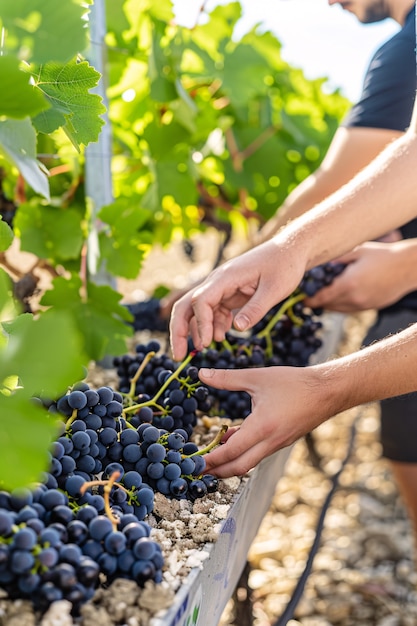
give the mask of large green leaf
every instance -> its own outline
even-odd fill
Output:
[[[119,355],[126,352],[126,340],[134,334],[132,328],[125,323],[132,318],[126,308],[118,304],[121,296],[115,292],[110,287],[90,285],[88,302],[76,310],[79,326],[83,332],[86,350],[92,359],[99,361],[105,357]]]
[[[52,260],[56,263],[67,260],[79,258],[80,253],[83,242],[83,234],[81,228],[80,214],[77,210],[69,208],[56,208],[49,206],[44,206],[35,201],[23,204],[17,210],[14,222],[14,228],[20,237],[22,250],[31,252],[41,258]]]
[[[173,160],[161,160],[152,163],[153,182],[142,199],[142,206],[154,212],[163,209],[163,201],[166,196],[172,196],[177,204],[181,207],[185,207],[189,205],[196,205],[198,194],[193,174],[190,171],[190,167],[189,163],[183,161],[179,163]]]
[[[57,427],[55,422],[46,411],[38,407],[26,396],[18,392],[14,395],[6,396],[0,393],[0,447],[1,451],[0,460],[0,485],[8,490],[29,485],[40,480],[42,472],[47,469],[48,459],[47,452],[53,439],[57,436]]]
[[[99,95],[89,92],[97,85],[100,75],[87,61],[81,62],[72,61],[66,64],[50,63],[41,66],[35,77],[36,86],[45,94],[51,108],[35,117],[33,122],[38,131],[49,134],[58,128],[62,127],[76,148],[97,141],[101,128],[104,122],[100,116],[105,113],[105,108]]]
[[[240,44],[230,53],[225,56],[224,68],[221,73],[224,91],[228,96],[233,104],[239,105],[246,104],[255,97],[265,94],[268,89],[267,78],[271,73],[270,69],[261,55],[249,45]]]
[[[126,349],[126,339],[132,335],[132,328],[126,323],[131,320],[131,316],[126,307],[122,306],[120,302],[122,296],[107,285],[98,286],[89,282],[84,291],[81,279],[77,276],[73,276],[68,280],[60,277],[53,280],[53,289],[45,293],[41,301],[43,305],[55,307],[53,309],[66,311],[71,315],[83,338],[83,349],[90,359],[101,360],[107,355],[113,355],[122,354]]]
[[[68,61],[87,47],[87,23],[82,18],[86,10],[82,3],[70,0],[59,2],[55,0],[0,0],[0,18],[3,25],[7,30],[6,43],[6,50],[9,46],[9,37],[12,45],[14,40],[21,43],[15,47],[20,56],[35,63],[45,63],[52,60],[63,62]]]
[[[31,75],[20,70],[20,62],[16,57],[8,55],[0,56],[0,79],[2,87],[2,96],[0,100],[0,115],[10,116],[9,117],[22,119],[28,116],[34,116],[50,106],[41,92],[29,82]]]
[[[188,132],[183,125],[179,124],[174,121],[168,124],[161,124],[155,120],[148,124],[141,137],[145,139],[149,147],[149,151],[152,157],[156,161],[165,160],[168,158],[173,158],[173,152],[175,152],[175,158],[179,160],[180,156],[184,154],[184,145],[190,137]]]
[[[140,31],[143,16],[150,17],[156,20],[166,22],[167,24],[171,23],[174,17],[173,6],[171,0],[158,0],[158,3],[153,0],[125,0],[125,13],[133,29],[137,29]]]
[[[49,188],[47,176],[36,157],[36,133],[29,119],[29,117],[22,120],[11,120],[13,119],[0,120],[0,150],[10,162],[14,164],[29,185],[37,192],[49,200]]]
[[[120,199],[114,203],[103,208],[98,214],[98,218],[110,227],[100,233],[100,248],[102,256],[106,261],[106,268],[115,275],[129,279],[135,279],[140,271],[143,260],[150,247],[151,236],[149,232],[143,233],[142,229],[150,217],[150,211],[133,206],[131,201]]]
[[[252,30],[242,36],[241,43],[251,47],[264,58],[266,65],[270,68],[271,72],[286,70],[287,71],[289,67],[287,63],[283,60],[281,53],[281,44],[273,33],[269,32],[262,32],[256,25]]]
[[[242,8],[240,2],[232,2],[224,6],[217,6],[210,14],[210,19],[202,25],[198,25],[193,31],[192,36],[193,40],[204,50],[206,50],[211,58],[220,61],[220,55],[224,50],[224,46],[229,43],[232,39],[234,28],[242,14]]]
[[[31,314],[23,314],[11,321],[3,323],[3,331],[7,333],[8,338],[7,347],[0,356],[0,381],[11,375],[18,376],[27,396],[42,393],[52,397],[60,393],[77,380],[81,378],[83,374],[82,366],[88,361],[81,347],[81,338],[70,316],[66,311],[47,311],[35,320]]]

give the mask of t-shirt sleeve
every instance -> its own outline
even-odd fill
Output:
[[[407,28],[408,33],[399,33],[381,47],[375,54],[370,63],[365,76],[360,100],[352,108],[343,122],[344,127],[363,127],[380,128],[405,131],[410,124],[416,91],[417,75],[416,69],[415,38],[415,28]]]

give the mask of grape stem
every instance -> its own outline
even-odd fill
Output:
[[[297,292],[285,300],[281,306],[265,327],[265,328],[256,335],[256,337],[261,338],[266,338],[270,333],[275,325],[282,317],[286,311],[292,307],[297,303],[305,299],[307,295],[303,292]]]
[[[287,312],[288,317],[289,317],[295,326],[302,326],[303,322],[303,319],[298,316],[294,313],[292,306]]]
[[[228,425],[222,425],[219,431],[213,440],[205,447],[189,455],[182,455],[183,458],[193,457],[194,456],[203,455],[211,451],[215,447],[220,444],[222,439],[224,435],[228,429]]]
[[[65,429],[67,433],[70,431],[70,428],[73,422],[77,419],[78,415],[78,411],[77,409],[73,409],[72,415],[69,418],[66,423]]]
[[[161,386],[157,392],[154,397],[149,400],[142,403],[136,404],[126,407],[123,411],[124,414],[133,413],[146,406],[157,406],[163,413],[164,409],[157,404],[157,401],[167,388],[173,380],[177,380],[180,373],[190,362],[195,355],[197,351],[193,350],[180,364],[177,368],[167,379]]]
[[[130,390],[128,395],[133,398],[135,394],[136,383],[143,371],[146,366],[149,362],[155,355],[155,351],[149,351],[145,356],[143,360],[135,374],[130,381]]]
[[[120,476],[120,471],[114,471],[107,480],[94,480],[85,482],[80,488],[81,495],[83,495],[87,489],[96,486],[103,486],[103,496],[106,516],[110,519],[113,526],[113,530],[117,530],[119,519],[113,515],[110,503],[110,494],[113,487],[115,485],[124,491],[129,495],[129,491],[124,486],[117,482],[117,480]]]

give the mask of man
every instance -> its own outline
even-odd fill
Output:
[[[388,18],[396,20],[401,26],[400,31],[378,49],[370,63],[366,74],[360,99],[336,133],[329,149],[320,167],[291,193],[276,214],[260,232],[258,242],[265,241],[289,220],[300,215],[344,185],[391,142],[402,135],[410,123],[416,87],[415,38],[415,9],[413,0],[353,0],[349,2],[329,0],[329,5],[338,4],[353,13],[364,24]],[[414,242],[401,239],[407,237],[417,237],[417,223],[414,219],[392,237],[401,240],[391,244],[370,243],[341,260],[352,264],[332,286],[320,292],[308,304],[343,311],[352,311],[369,308],[380,308],[377,324],[370,331],[366,343],[386,336],[406,327],[417,319],[417,292],[408,293],[417,287],[417,279],[413,285],[408,279],[417,260],[417,247]],[[384,456],[390,460],[391,467],[411,517],[415,520],[417,536],[417,393],[381,403],[381,440]],[[386,288],[389,273],[393,278],[390,293]],[[376,278],[377,274],[383,277],[383,289]]]
[[[413,0],[355,0],[349,1],[329,0],[330,5],[338,4],[355,15],[362,23],[370,23],[387,18],[395,19],[401,26],[400,31],[378,49],[370,63],[365,76],[361,97],[337,131],[321,166],[289,195],[283,206],[260,233],[259,242],[264,241],[289,220],[303,213],[347,182],[365,165],[409,126],[416,87],[415,41],[415,8]],[[323,290],[314,298],[306,302],[313,307],[320,307],[345,312],[375,308],[379,309],[377,321],[363,342],[368,344],[407,327],[417,319],[417,292],[409,293],[417,284],[409,285],[408,278],[414,263],[413,247],[404,238],[417,237],[417,220],[413,220],[398,231],[385,237],[386,241],[404,239],[397,244],[370,243],[340,260],[353,265],[330,287]],[[380,435],[383,455],[389,462],[404,501],[414,522],[417,537],[417,417],[417,392],[382,402],[380,406],[381,418]],[[396,287],[389,295],[375,278],[378,273],[386,280],[387,271],[397,276]],[[400,276],[406,277],[407,286],[404,290]]]

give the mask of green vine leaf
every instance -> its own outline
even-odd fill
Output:
[[[33,123],[38,131],[49,134],[62,127],[78,152],[81,146],[97,141],[104,121],[100,116],[104,114],[106,110],[99,95],[90,92],[98,83],[100,75],[87,61],[80,62],[72,61],[66,64],[50,63],[41,66],[34,77],[36,85],[45,95],[51,107],[34,118]]]
[[[2,324],[3,331],[7,336],[7,346],[0,355],[0,381],[11,375],[17,375],[24,389],[24,393],[29,397],[34,394],[42,393],[47,396],[55,396],[67,388],[68,384],[79,380],[83,375],[83,366],[88,360],[82,348],[80,335],[77,330],[71,317],[66,311],[56,310],[46,312],[37,319],[30,314],[23,314],[8,322]],[[46,354],[50,355],[48,359],[42,357]]]
[[[29,117],[22,120],[11,120],[13,119],[0,120],[0,150],[6,158],[14,164],[26,181],[35,191],[43,196],[48,200],[50,199],[48,178],[42,166],[36,158],[36,133],[29,119]]]
[[[99,361],[108,356],[114,356],[122,354],[126,351],[126,340],[133,335],[132,327],[125,322],[131,321],[131,316],[126,307],[118,304],[122,296],[106,285],[97,286],[90,282],[89,289],[89,297],[88,302],[78,309],[76,313],[80,329],[83,331],[85,342],[85,349],[92,359]]]
[[[101,209],[97,217],[110,227],[100,233],[100,249],[103,257],[106,261],[106,268],[115,275],[129,279],[135,279],[139,272],[144,258],[150,247],[151,234],[147,231],[142,230],[151,216],[151,212],[133,205],[130,201],[119,200]]]
[[[16,213],[14,224],[15,231],[21,239],[21,249],[32,253],[41,258],[50,259],[55,263],[78,258],[84,241],[80,213],[75,209],[46,206],[40,205],[35,198],[31,203],[25,203],[20,206]]]
[[[41,300],[41,304],[52,307],[56,310],[67,311],[71,316],[83,338],[83,349],[90,359],[98,361],[109,355],[115,355],[122,354],[126,349],[126,339],[132,335],[133,331],[131,327],[127,322],[131,321],[132,317],[127,308],[120,304],[121,295],[106,285],[99,285],[89,282],[83,292],[82,280],[77,276],[73,276],[69,279],[60,277],[53,280],[53,289],[45,293]]]
[[[0,414],[2,418],[0,422],[0,445],[2,452],[0,456],[0,472],[2,488],[12,489],[29,485],[39,481],[42,472],[46,470],[48,461],[47,451],[58,431],[56,423],[48,415],[46,411],[36,406],[25,396],[18,392],[9,396],[0,393]]]
[[[29,74],[20,70],[20,62],[16,57],[9,55],[4,56],[0,56],[0,79],[2,86],[2,96],[0,100],[0,115],[21,119],[30,116],[34,116],[50,106],[41,92],[29,82],[30,78]]]

